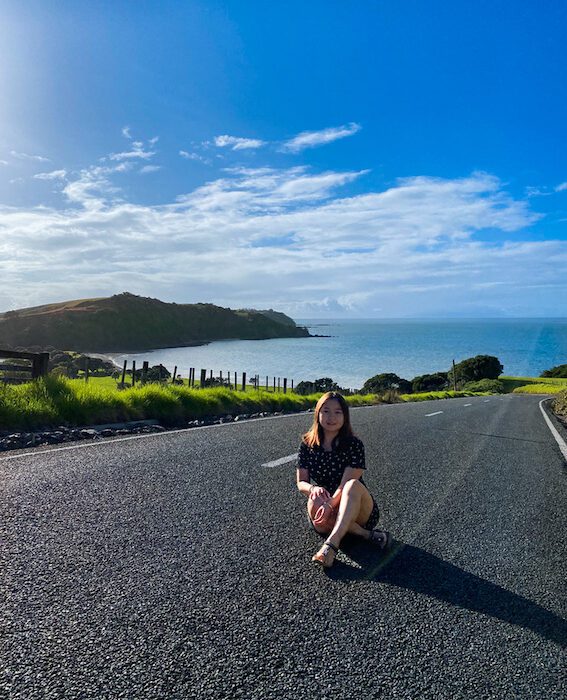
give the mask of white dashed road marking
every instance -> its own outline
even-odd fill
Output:
[[[425,417],[428,417],[441,414],[444,412],[442,411],[438,411],[433,413],[428,414],[424,414],[427,416]]]
[[[283,457],[276,460],[265,463],[260,466],[271,468],[285,464],[289,463],[297,459],[299,453],[294,453],[294,454]]]
[[[471,406],[473,405],[470,403],[467,404],[464,404],[464,407]]]

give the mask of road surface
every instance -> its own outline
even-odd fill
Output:
[[[304,498],[295,489],[293,454],[312,417],[304,414],[18,454],[0,457],[1,501],[1,659],[0,697],[12,700],[154,698],[244,698],[248,699],[457,698],[566,698],[566,589],[567,475],[563,458],[541,414],[538,397],[509,395],[363,408],[352,411],[353,425],[366,446],[368,473],[365,479],[382,508],[382,525],[392,532],[397,543],[386,557],[359,541],[348,544],[329,573],[309,562],[321,541],[306,525]]]

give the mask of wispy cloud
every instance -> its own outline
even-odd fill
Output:
[[[144,144],[140,141],[133,141],[131,150],[117,153],[113,153],[108,156],[109,160],[118,161],[133,159],[138,159],[149,160],[155,155],[156,151],[144,150]]]
[[[555,192],[558,192],[567,190],[567,182],[564,182],[562,183],[556,187],[555,188]]]
[[[38,173],[33,176],[34,179],[43,180],[52,180],[63,179],[67,176],[67,172],[64,168],[59,170],[55,170],[50,172],[46,172]]]
[[[38,155],[31,155],[13,150],[9,152],[13,157],[22,160],[42,162],[49,162],[51,159]]]
[[[161,170],[162,166],[154,165],[146,165],[141,168],[139,172],[142,174],[146,174],[154,172]]]
[[[258,139],[254,139],[238,137],[226,135],[219,135],[214,138],[214,144],[218,147],[224,148],[225,147],[229,147],[233,150],[255,149],[264,146],[268,142]]]
[[[337,194],[343,185],[364,177],[365,171],[314,172],[307,168],[233,169],[164,205],[146,206],[126,201],[112,183],[113,166],[96,166],[84,170],[62,190],[67,198],[66,208],[0,208],[0,276],[12,299],[16,293],[28,303],[129,289],[137,293],[185,301],[203,299],[230,306],[272,306],[295,314],[310,313],[333,314],[345,309],[360,313],[404,314],[418,306],[457,307],[473,297],[486,304],[497,295],[500,306],[515,310],[521,298],[526,313],[535,296],[525,288],[535,280],[547,286],[532,303],[545,311],[545,299],[556,300],[567,291],[563,271],[567,261],[564,241],[515,240],[514,232],[527,230],[539,217],[525,201],[508,195],[499,179],[483,172],[457,179],[418,177],[401,179],[387,189],[347,197]],[[489,244],[475,235],[490,228],[495,237]],[[166,247],[172,254],[165,260],[161,252]]]
[[[362,128],[358,123],[351,122],[350,124],[337,127],[328,128],[318,131],[304,131],[283,144],[282,150],[296,153],[306,149],[315,147],[329,143],[352,135],[358,132]]]
[[[0,159],[0,165],[9,165],[8,161],[7,161]]]
[[[179,150],[179,154],[182,158],[199,162],[201,162],[205,164],[209,165],[211,164],[211,160],[197,153],[193,152],[189,152],[184,150]]]
[[[125,138],[130,139],[132,138],[130,129],[132,128],[130,126],[126,126],[122,128],[122,134]]]

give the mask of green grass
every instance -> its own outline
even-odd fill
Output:
[[[225,388],[191,389],[186,386],[166,384],[147,384],[118,390],[116,380],[108,377],[91,377],[88,382],[49,376],[40,380],[19,385],[0,385],[0,431],[19,430],[35,430],[63,425],[77,426],[149,419],[155,419],[167,426],[183,425],[187,420],[229,414],[305,410],[313,407],[321,394],[302,396],[292,393],[258,391],[251,388],[244,392]],[[357,395],[346,397],[350,406],[358,406],[400,401],[407,402],[443,399],[484,394],[467,391],[442,391],[411,394]],[[520,382],[511,389],[532,393],[554,393],[567,389],[567,380],[550,379],[543,381],[532,378],[505,377],[505,381]]]
[[[408,394],[404,394],[400,395],[400,399],[405,402],[423,401],[456,398],[460,397],[488,395],[488,392],[456,391],[439,391]]]
[[[313,406],[319,395],[307,396],[260,391],[240,392],[222,388],[208,389],[190,389],[185,386],[149,384],[117,391],[115,381],[112,386],[99,382],[86,382],[49,376],[41,380],[19,385],[0,385],[0,430],[30,430],[64,425],[75,426],[137,420],[152,418],[170,426],[180,424],[190,419],[227,414],[304,410]]]
[[[555,394],[559,393],[565,389],[565,385],[558,385],[545,382],[547,383],[532,383],[514,388],[512,393],[523,394]]]
[[[521,377],[513,376],[500,376],[499,379],[504,386],[505,393],[512,393],[515,389],[532,384],[541,384],[558,385],[563,387],[567,387],[567,379],[563,378]],[[553,393],[552,390],[548,393]],[[530,393],[528,392],[520,392],[523,393]]]

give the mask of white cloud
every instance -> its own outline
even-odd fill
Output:
[[[282,150],[296,153],[300,151],[329,143],[336,140],[350,136],[358,132],[362,128],[359,124],[352,122],[352,123],[338,127],[327,128],[319,131],[304,131],[283,144]]]
[[[180,150],[179,153],[180,156],[186,159],[204,163],[205,164],[210,165],[211,161],[204,157],[199,154],[192,152],[188,152],[184,150]]]
[[[148,160],[152,158],[156,153],[154,150],[145,150],[145,146],[143,141],[135,140],[130,136],[129,127],[125,127],[123,130],[123,134],[131,141],[132,150],[109,154],[108,159],[115,161],[121,161],[137,159]],[[150,148],[154,146],[159,137],[154,137],[148,141]]]
[[[555,192],[558,192],[567,190],[567,182],[563,182],[555,188]]]
[[[41,162],[49,162],[51,159],[38,155],[32,155],[12,150],[10,154],[15,158],[23,160],[29,160]]]
[[[118,153],[113,153],[108,156],[109,160],[118,161],[129,159],[140,159],[149,160],[155,155],[155,151],[144,151],[143,147],[136,145],[140,142],[133,142],[134,147],[132,150]]]
[[[123,200],[110,180],[116,167],[98,166],[85,169],[63,189],[68,203],[65,208],[0,208],[0,299],[7,291],[28,303],[110,293],[123,290],[180,301],[209,301],[234,307],[251,306],[278,308],[299,315],[336,315],[344,313],[403,315],[423,309],[465,306],[474,298],[487,307],[497,301],[500,308],[546,311],[567,292],[563,271],[567,261],[564,241],[514,241],[514,232],[523,231],[539,219],[525,201],[511,198],[497,178],[482,172],[454,180],[428,177],[404,178],[387,189],[346,197],[337,196],[338,187],[364,177],[365,171],[315,173],[307,168],[233,169],[160,207],[136,204]],[[491,243],[475,236],[488,229],[493,232]]]
[[[254,139],[230,136],[228,135],[219,135],[214,138],[214,142],[217,147],[225,147],[230,146],[232,150],[254,149],[267,145],[265,141],[258,139]]]
[[[34,179],[43,180],[52,180],[63,179],[67,176],[67,171],[63,169],[59,170],[55,170],[50,172],[46,172],[38,173],[33,176]]]
[[[0,165],[9,165],[8,161],[7,161],[0,159]]]
[[[130,139],[132,138],[130,131],[131,127],[130,126],[126,126],[122,128],[122,134],[125,138]]]
[[[139,172],[142,174],[146,174],[154,172],[161,170],[162,166],[152,165],[146,165],[141,168]]]

